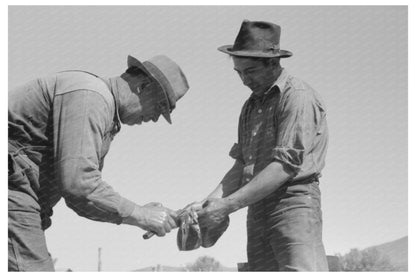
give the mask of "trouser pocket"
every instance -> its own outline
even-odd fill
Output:
[[[8,218],[9,258],[9,271],[54,271],[52,260],[47,249],[46,242],[43,230],[41,228],[41,220],[38,212],[28,211],[17,211],[9,210]]]
[[[29,157],[23,154],[10,152],[8,155],[8,185],[9,189],[14,190],[22,191],[27,193],[33,197],[37,200],[36,192],[39,190],[39,169],[37,165],[29,159]]]

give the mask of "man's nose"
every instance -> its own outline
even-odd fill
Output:
[[[157,122],[160,116],[160,114],[153,116],[152,119],[153,122]]]

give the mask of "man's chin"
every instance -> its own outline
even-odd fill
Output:
[[[124,124],[128,125],[129,126],[141,125],[142,124],[141,120],[140,122],[125,122]]]
[[[137,125],[141,125],[143,123],[143,119],[139,118],[141,119],[137,119],[134,117],[128,117],[130,118],[121,119],[121,122],[124,124],[131,126]]]
[[[264,90],[262,89],[255,89],[251,91],[257,96],[261,96],[264,92]]]
[[[263,89],[259,87],[249,87],[249,88],[255,95],[259,95],[263,93]]]

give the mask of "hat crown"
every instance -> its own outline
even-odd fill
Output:
[[[281,30],[280,26],[272,23],[261,21],[251,21],[245,20],[242,24],[233,46],[232,51],[258,51],[276,53],[280,50],[280,36]]]
[[[178,100],[185,95],[189,88],[189,86],[186,78],[180,67],[173,61],[165,55],[159,55],[152,58],[142,63],[144,66],[161,85],[169,100],[172,109],[174,108]]]
[[[227,54],[234,56],[247,57],[270,58],[276,57],[285,58],[292,56],[290,51],[280,49],[280,41],[281,27],[273,23],[262,21],[255,21],[243,20],[240,30],[235,40],[234,45],[224,45],[218,48],[218,50]]]

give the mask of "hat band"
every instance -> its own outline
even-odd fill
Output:
[[[254,48],[248,49],[234,49],[234,47],[230,50],[235,51],[241,51],[256,52],[260,52],[267,53],[271,51],[273,54],[281,52],[280,51],[280,44],[270,44],[260,49],[252,49]]]
[[[273,53],[276,53],[280,51],[280,44],[276,44],[272,45],[269,49],[270,51],[271,49]]]

